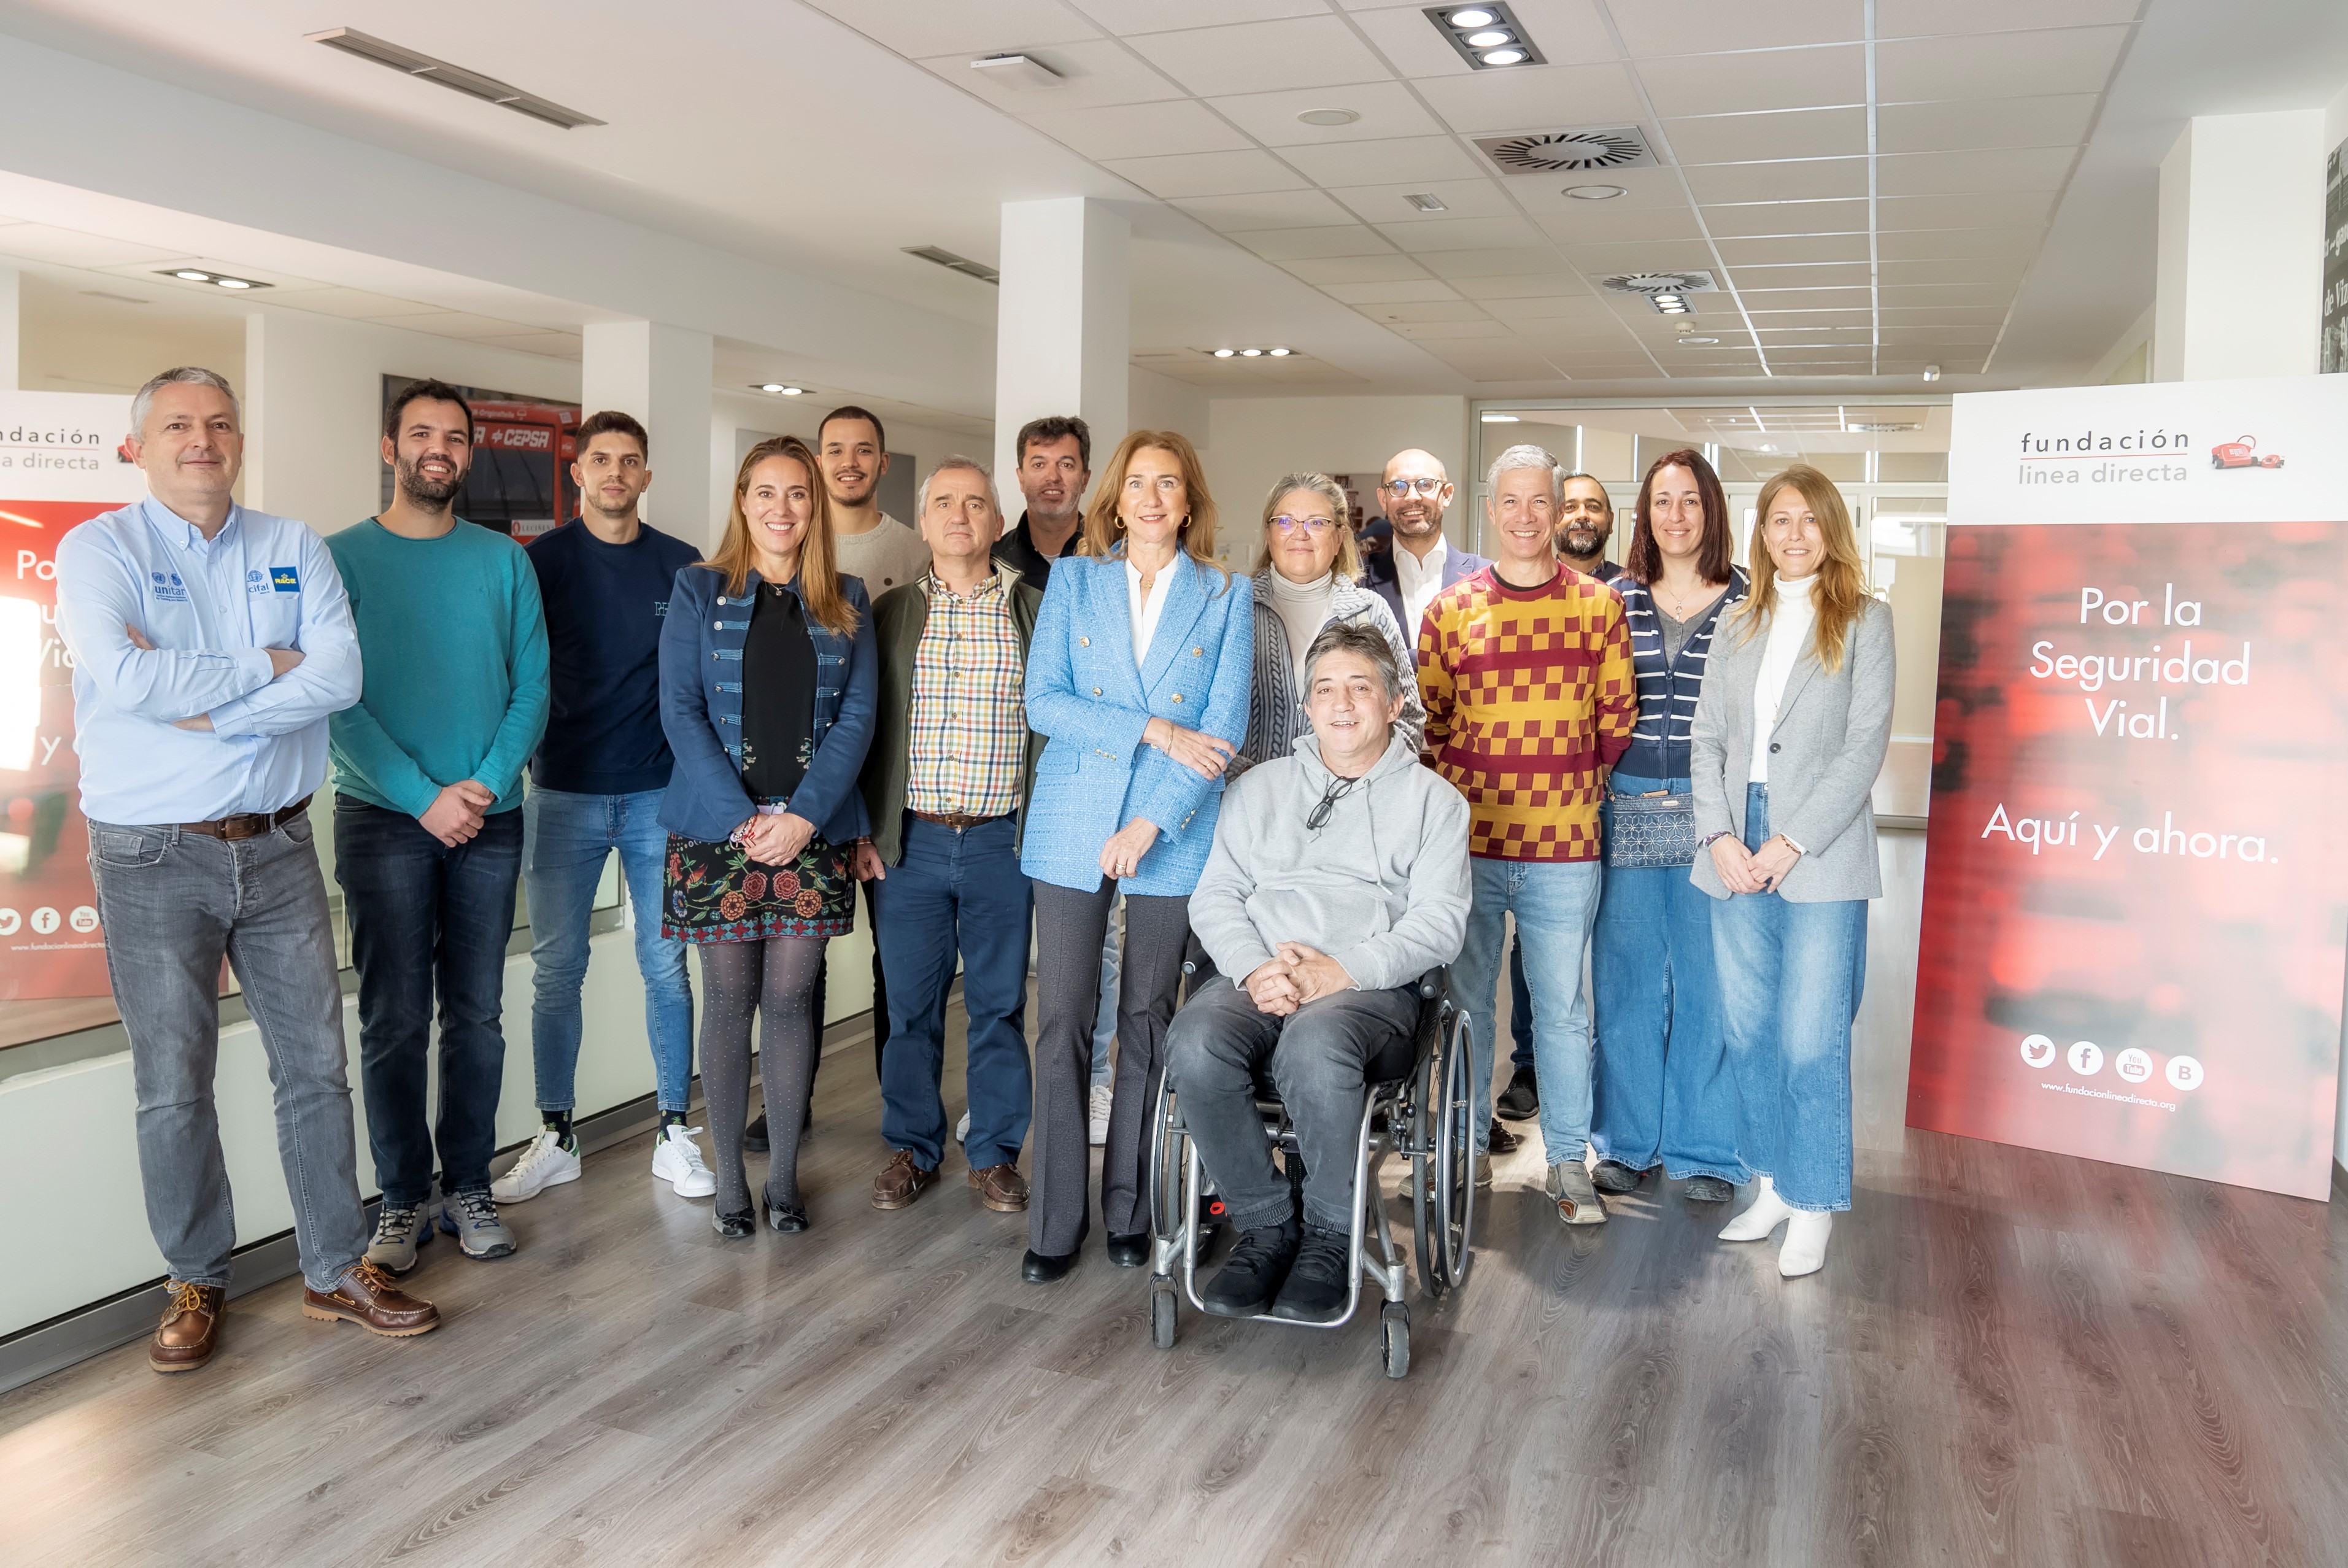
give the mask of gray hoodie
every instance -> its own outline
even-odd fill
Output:
[[[1299,738],[1292,755],[1253,767],[1230,786],[1223,799],[1210,856],[1189,905],[1191,928],[1220,971],[1237,983],[1274,956],[1276,944],[1286,940],[1310,945],[1338,959],[1361,990],[1395,988],[1457,957],[1462,947],[1470,899],[1468,803],[1452,785],[1419,762],[1412,744],[1396,732],[1381,759],[1335,803],[1320,830],[1305,825],[1335,778],[1322,762],[1317,737]]]

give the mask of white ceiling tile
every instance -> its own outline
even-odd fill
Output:
[[[150,261],[159,266],[182,258],[185,253],[135,242],[123,241],[38,223],[20,222],[0,229],[0,254],[69,266],[91,268],[116,268]]]
[[[2071,30],[1892,41],[1878,45],[1879,103],[2021,97],[2102,91],[2129,28],[2116,26]]]
[[[530,331],[520,324],[459,312],[436,312],[400,317],[396,324],[402,328],[470,341],[486,341]]]
[[[1375,305],[1455,300],[1462,296],[1449,285],[1432,278],[1393,282],[1322,284],[1322,291],[1342,303],[1355,305]]]
[[[2077,155],[2077,148],[2065,146],[1915,153],[1878,159],[1878,191],[1884,196],[1931,195],[1994,191],[2052,191],[2063,185]]]
[[[1313,88],[1216,97],[1205,101],[1267,146],[1350,143],[1440,134],[1444,129],[1402,83],[1388,80],[1330,88]],[[1298,117],[1309,111],[1329,108],[1348,109],[1360,118],[1345,126],[1327,127],[1304,124]]]
[[[1865,108],[1851,106],[1750,114],[1723,114],[1666,120],[1662,128],[1675,158],[1684,164],[1864,155],[1867,150]]]
[[[1712,269],[1719,263],[1710,246],[1700,241],[1658,241],[1559,245],[1559,251],[1567,263],[1587,276],[1691,268]]]
[[[973,69],[971,63],[983,52],[959,51],[922,60],[920,64],[944,81],[968,90],[1006,112],[1022,115],[1046,110],[1087,108],[1169,99],[1184,96],[1181,89],[1113,39],[1094,39],[1041,46],[1025,51],[1064,76],[1060,82],[1045,88],[1015,88],[993,73]]]
[[[1167,0],[1068,0],[1107,31],[1127,36],[1180,29],[1220,27],[1231,24],[1281,17],[1326,15],[1326,6],[1318,0],[1180,0],[1180,4],[1169,4]]]
[[[1725,238],[1717,242],[1722,260],[1733,269],[1787,263],[1848,262],[1865,262],[1868,258],[1867,236],[1862,234],[1824,234],[1803,237]]]
[[[1338,257],[1393,257],[1395,249],[1376,231],[1350,221],[1340,226],[1241,232],[1232,233],[1232,241],[1264,259],[1281,263]]]
[[[1746,312],[1758,323],[1764,315],[1782,312],[1866,308],[1872,303],[1872,291],[1865,287],[1835,287],[1765,289],[1749,286],[1745,281],[1746,272],[1736,273],[1738,288]]]
[[[1983,284],[1996,283],[2018,284],[2025,266],[2022,261],[2007,262],[1990,259],[1926,259],[1881,262],[1879,269],[1884,284]]]
[[[2139,0],[1967,0],[1962,5],[1950,5],[1947,0],[1878,0],[1878,36],[1884,39],[1985,32],[2011,31],[2131,23],[2139,8]]]
[[[1906,260],[1972,257],[1992,257],[2012,260],[2033,256],[2044,242],[2046,230],[2039,225],[2016,227],[1890,231],[1878,235],[1878,254],[1879,258]]]
[[[1525,274],[1509,274],[1457,280],[1456,287],[1461,296],[1486,302],[1498,315],[1501,303],[1512,306],[1539,304],[1547,315],[1587,315],[1602,311],[1602,305],[1591,295],[1589,286],[1567,272]]]
[[[1728,258],[1737,289],[1764,293],[1779,290],[1806,290],[1828,287],[1864,287],[1870,283],[1870,270],[1864,254],[1848,261],[1838,259],[1826,263],[1805,263],[1785,259],[1743,263]],[[1756,243],[1739,241],[1737,246]]]
[[[1863,200],[1766,202],[1746,205],[1710,205],[1702,210],[1704,222],[1715,237],[1771,235],[1863,234],[1869,228],[1869,203]]]
[[[1282,263],[1285,270],[1307,283],[1324,287],[1334,284],[1403,282],[1428,279],[1428,271],[1410,258],[1391,253],[1380,242],[1377,246],[1380,253],[1332,255],[1323,257],[1289,259]],[[1263,239],[1261,233],[1245,236],[1248,242]],[[1315,230],[1302,232],[1322,235],[1330,232]]]
[[[2069,146],[2084,141],[2098,99],[2096,93],[2081,93],[2029,98],[2001,98],[1986,104],[1979,101],[1885,104],[1878,111],[1879,150],[1887,154],[1949,151],[1984,148]]]
[[[1417,181],[1471,179],[1489,170],[1447,135],[1282,148],[1280,155],[1319,184],[1331,188]]]
[[[1423,79],[1416,85],[1427,101],[1453,129],[1469,135],[1636,123],[1641,118],[1639,103],[1624,68],[1618,65],[1568,65],[1519,68]]]
[[[1543,244],[1438,253],[1419,257],[1430,272],[1447,280],[1543,273],[1557,270],[1560,264],[1557,252]]]
[[[1994,306],[2003,308],[2012,301],[2014,291],[2011,284],[2002,282],[1956,284],[1887,284],[1879,289],[1879,302],[1887,308],[1948,306]]]
[[[1221,232],[1233,233],[1252,230],[1286,230],[1308,226],[1352,225],[1354,216],[1323,192],[1308,189],[1291,191],[1186,199],[1171,203]]]
[[[1840,45],[1751,54],[1690,56],[1641,61],[1635,67],[1659,113],[1665,118],[1802,108],[1866,102],[1865,51],[1858,46]]]
[[[348,288],[331,287],[304,291],[291,299],[300,309],[355,319],[383,319],[435,313],[440,307]],[[5,233],[0,233],[0,248],[5,247]]]
[[[1937,306],[1886,308],[1880,315],[1884,326],[1997,325],[2003,323],[2007,314],[2006,310],[1996,306]]]
[[[1391,72],[1338,18],[1326,14],[1141,36],[1130,41],[1136,51],[1190,91],[1200,96],[1239,94],[1391,80]]]
[[[1992,227],[2027,227],[2045,222],[2051,217],[2054,193],[2050,191],[2022,191],[1946,195],[1883,197],[1878,203],[1878,224],[1883,230]]]
[[[1381,231],[1401,249],[1411,253],[1520,246],[1540,242],[1540,232],[1520,217],[1437,219],[1424,222],[1381,225]]]
[[[1684,204],[1674,208],[1613,211],[1612,204],[1577,203],[1573,205],[1586,209],[1545,215],[1537,220],[1543,231],[1561,243],[1572,244],[1657,240],[1694,240],[1701,237],[1694,211]]]
[[[1540,330],[1553,336],[1577,335],[1620,342],[1620,323],[1601,299],[1585,294],[1576,297],[1529,297],[1484,301],[1488,313],[1496,318],[1528,326],[1539,323]]]
[[[1696,201],[1705,204],[1864,197],[1869,193],[1868,160],[1861,158],[1823,158],[1780,161],[1723,163],[1688,168],[1684,171]]]
[[[1881,332],[1881,339],[1886,346],[1924,344],[1950,344],[1986,346],[1994,341],[1997,330],[1993,326],[1898,327],[1886,326]]]
[[[1101,160],[1170,155],[1179,153],[1241,150],[1250,146],[1247,138],[1195,101],[1181,100],[1035,113],[1025,117],[1032,125],[1088,158]]]
[[[1261,150],[1249,150],[1103,161],[1102,166],[1128,179],[1157,197],[1173,199],[1305,189],[1311,182],[1272,156]]]
[[[1358,306],[1362,314],[1383,324],[1474,323],[1489,322],[1492,318],[1475,302],[1454,298],[1436,301],[1375,303]]]
[[[1474,320],[1420,322],[1380,322],[1398,335],[1416,339],[1505,338],[1510,335],[1510,329],[1501,323],[1480,316]]]
[[[496,346],[555,357],[576,357],[582,353],[582,340],[579,335],[548,332],[530,332],[519,334],[493,336],[479,340]]]
[[[1669,5],[1617,5],[1613,12],[1626,46],[1636,57],[1685,55],[1701,51],[1766,50],[1791,46],[1851,42],[1866,36],[1863,0],[1772,0],[1768,5],[1755,5],[1749,0],[1674,0]]]
[[[1516,216],[1516,209],[1497,183],[1488,180],[1420,181],[1335,188],[1328,192],[1366,221],[1380,223]],[[1447,204],[1443,211],[1417,211],[1405,198],[1412,194],[1433,196]]]
[[[1864,332],[1874,325],[1869,310],[1863,306],[1856,310],[1848,309],[1786,310],[1753,313],[1751,318],[1754,327],[1765,333],[1815,327],[1854,327]]]
[[[815,6],[900,54],[917,59],[959,51],[978,55],[1097,36],[1097,30],[1056,0],[814,0]]]
[[[1652,167],[1577,174],[1503,176],[1503,184],[1527,211],[1535,214],[1607,213],[1661,208],[1686,211],[1688,201],[1676,170],[1668,167]],[[1596,201],[1565,195],[1567,190],[1594,184],[1614,185],[1622,191],[1622,195]]]

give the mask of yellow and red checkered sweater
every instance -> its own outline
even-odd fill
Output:
[[[1427,715],[1426,742],[1437,769],[1462,791],[1471,808],[1470,854],[1486,859],[1540,861],[1592,861],[1601,855],[1601,765],[1610,766],[1628,749],[1638,715],[1636,679],[1622,601],[1601,583],[1561,565],[1552,582],[1530,590],[1511,586],[1488,566],[1437,594],[1426,612],[1416,651],[1418,678]]]

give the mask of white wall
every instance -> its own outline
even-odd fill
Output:
[[[1227,559],[1235,569],[1251,569],[1261,555],[1260,520],[1268,489],[1285,474],[1303,470],[1376,474],[1395,452],[1416,446],[1442,459],[1464,498],[1447,517],[1447,534],[1463,544],[1473,540],[1465,498],[1471,493],[1469,408],[1467,398],[1451,396],[1214,398],[1210,406],[1209,438],[1201,454],[1221,520],[1221,538],[1231,546]]]
[[[2240,378],[2306,374],[2317,368],[2323,228],[2324,110],[2307,109],[2194,119],[2160,165],[2151,376],[2159,381]]]
[[[722,524],[742,449],[737,432],[755,432],[759,435],[797,435],[813,445],[819,422],[838,400],[809,396],[792,398],[720,390],[713,397],[713,530],[709,539],[714,544],[716,525]],[[992,435],[961,433],[884,417],[887,445],[893,453],[911,455],[915,467],[915,483],[947,455],[967,456],[991,467],[993,460]],[[1002,501],[1010,519],[1015,522],[1020,504],[1017,488],[1004,475]],[[909,516],[899,520],[911,524],[915,521]]]

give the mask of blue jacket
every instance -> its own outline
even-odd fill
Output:
[[[728,594],[719,573],[697,564],[676,573],[659,645],[662,726],[676,759],[659,819],[673,832],[705,841],[725,841],[756,809],[741,780],[743,651],[761,578],[754,569],[741,594]],[[809,621],[819,669],[812,727],[814,759],[789,801],[790,811],[815,823],[820,838],[835,845],[848,844],[869,832],[867,811],[856,783],[872,735],[877,703],[878,657],[870,603],[860,578],[839,579],[858,618],[852,639]]]
[[[1141,740],[1152,717],[1241,744],[1248,717],[1253,640],[1252,590],[1246,577],[1231,579],[1180,557],[1143,666],[1136,668],[1124,561],[1064,557],[1055,564],[1040,611],[1025,672],[1026,713],[1030,729],[1048,737],[1026,814],[1021,868],[1033,879],[1088,892],[1104,880],[1097,859],[1110,836],[1138,817],[1159,828],[1159,838],[1120,887],[1128,894],[1187,897],[1194,889],[1211,849],[1223,779],[1208,780]]]

